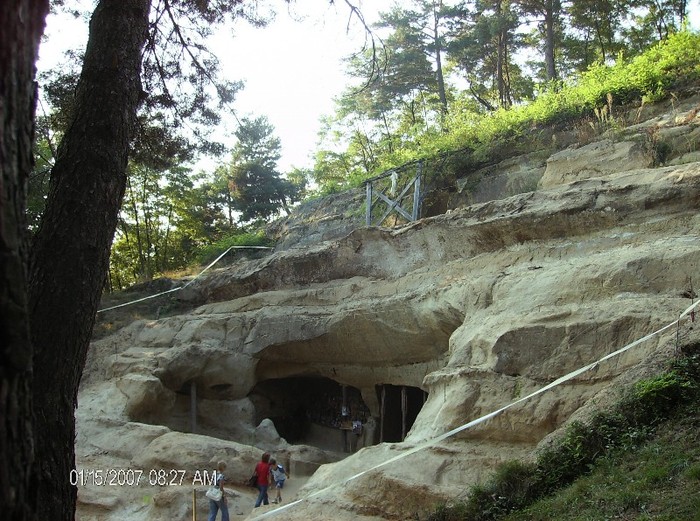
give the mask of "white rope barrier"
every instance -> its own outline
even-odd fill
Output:
[[[107,311],[131,305],[181,290],[187,287],[200,277],[203,274],[217,263],[229,252],[233,249],[273,249],[272,247],[258,246],[231,246],[200,272],[191,280],[185,284],[181,286],[159,293],[121,304],[98,310],[97,313],[101,313]]]
[[[645,336],[585,366],[575,370],[561,377],[524,397],[517,400],[497,410],[480,417],[433,438],[423,442],[391,458],[345,479],[335,483],[276,509],[264,513],[250,519],[253,521],[274,516],[301,503],[347,483],[380,468],[393,463],[434,445],[461,432],[484,422],[519,404],[562,384],[585,372],[597,367],[600,363],[617,356],[665,331],[670,328],[680,323],[681,319],[692,313],[694,318],[693,312],[700,302],[697,301],[684,310],[676,320]]]

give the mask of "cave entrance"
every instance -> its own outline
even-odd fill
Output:
[[[353,422],[360,422],[364,425],[370,417],[369,409],[362,399],[361,392],[355,387],[340,384],[328,378],[320,377],[292,377],[260,381],[253,389],[249,396],[255,406],[257,423],[268,417],[272,420],[278,433],[290,443],[311,445],[327,450],[342,452],[351,452],[362,446],[374,444],[373,433],[353,433]]]
[[[403,441],[415,421],[427,398],[427,393],[420,388],[408,386],[397,386],[386,384],[376,386],[378,399],[380,404],[380,415],[379,442],[399,442]]]

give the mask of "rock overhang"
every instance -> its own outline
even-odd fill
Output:
[[[299,376],[328,376],[338,382],[363,388],[371,395],[377,382],[420,386],[430,393],[407,439],[408,444],[426,439],[521,397],[568,371],[589,362],[670,321],[686,304],[700,260],[700,219],[696,213],[700,198],[700,165],[694,164],[589,179],[458,210],[395,230],[365,229],[309,249],[312,259],[305,265],[303,250],[276,253],[257,263],[248,263],[245,272],[233,268],[202,281],[199,294],[227,300],[207,304],[185,316],[142,324],[134,329],[128,348],[115,356],[114,371],[146,375],[132,380],[135,386],[168,382],[165,388],[174,392],[194,378],[198,387],[211,383],[210,401],[241,399],[261,380]],[[473,457],[477,446],[484,461],[494,464],[508,455],[524,454],[627,371],[663,351],[665,339],[659,338],[514,410],[419,457],[425,475],[467,481],[475,477],[445,463],[442,452],[454,459]],[[349,469],[361,468],[404,449],[404,443],[364,450],[343,464]],[[424,479],[429,497],[450,497],[449,486]],[[415,478],[387,468],[387,483],[411,483]]]

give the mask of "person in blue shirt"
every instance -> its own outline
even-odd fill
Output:
[[[278,464],[274,458],[270,460],[270,472],[272,476],[273,480],[275,484],[276,494],[276,499],[271,502],[276,503],[282,503],[281,491],[284,486],[286,480],[289,476],[284,468],[282,464]]]

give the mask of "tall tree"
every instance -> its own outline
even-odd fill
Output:
[[[29,265],[29,306],[31,323],[42,325],[31,329],[31,337],[35,350],[33,359],[35,379],[34,388],[36,455],[41,466],[34,475],[41,519],[73,520],[77,490],[66,479],[74,465],[75,408],[78,388],[101,291],[106,279],[110,247],[126,182],[126,169],[130,143],[136,132],[137,108],[146,97],[141,81],[143,51],[148,41],[156,57],[146,64],[153,64],[161,75],[164,100],[176,107],[178,100],[169,94],[167,80],[180,70],[170,54],[158,54],[158,44],[177,44],[185,54],[191,42],[178,23],[178,14],[206,29],[223,20],[226,14],[236,14],[241,0],[222,0],[215,2],[192,2],[185,0],[100,0],[91,18],[89,36],[70,123],[58,149],[43,217],[33,243]],[[180,117],[198,117],[195,108],[208,106],[202,103],[205,81],[197,80],[188,103],[177,108]],[[211,70],[198,61],[194,68],[206,78],[211,79]],[[148,24],[153,1],[158,16]],[[163,31],[167,19],[171,30]]]
[[[228,167],[218,170],[220,176],[225,175],[227,179],[233,207],[240,213],[242,222],[257,219],[265,219],[282,208],[289,211],[287,203],[295,201],[297,194],[292,183],[282,177],[278,171],[277,162],[281,156],[281,142],[274,134],[274,128],[264,116],[254,118],[244,118],[235,133],[238,140],[234,147],[232,160]]]
[[[74,412],[78,387],[99,297],[106,277],[108,252],[124,187],[129,143],[133,135],[138,103],[143,97],[140,79],[142,50],[146,41],[151,0],[99,0],[91,19],[89,40],[77,89],[76,105],[53,167],[45,213],[33,242],[27,279],[24,272],[23,223],[26,200],[24,187],[32,165],[31,152],[35,88],[32,82],[38,46],[48,8],[47,0],[6,0],[0,4],[0,276],[3,282],[0,292],[0,424],[0,507],[5,517],[13,521],[41,519],[70,520],[74,519],[76,492],[67,479],[74,464]],[[164,0],[158,5],[183,7],[187,12],[199,12],[207,27],[222,20],[225,13],[233,13],[242,0],[218,0],[214,2]],[[189,40],[179,32],[178,39],[186,47]],[[204,74],[211,72],[204,67],[199,70]],[[35,412],[32,426],[32,398]]]
[[[581,0],[573,3],[567,9],[569,16],[569,24],[572,34],[568,41],[567,48],[569,54],[578,64],[578,70],[584,70],[594,63],[614,58],[617,54],[623,48],[619,33],[626,8],[626,2],[622,0]]]
[[[524,44],[524,40],[517,30],[520,25],[514,2],[510,0],[477,0],[464,17],[460,26],[454,30],[458,33],[452,41],[449,49],[451,58],[465,74],[472,94],[481,105],[489,111],[499,107],[508,108],[515,102],[530,98],[532,91],[532,81],[523,74],[515,57]]]
[[[128,182],[110,259],[110,289],[120,289],[140,281],[149,280],[168,271],[182,269],[192,262],[199,248],[221,238],[220,208],[212,199],[207,182],[197,187],[194,183],[204,181],[204,175],[193,175],[184,167],[170,169],[165,172],[160,172],[144,166],[130,164]]]
[[[557,48],[563,37],[563,30],[561,18],[562,14],[562,4],[561,0],[519,0],[520,8],[526,16],[534,16],[537,23],[537,28],[542,43],[545,75],[544,80],[548,82],[557,79],[558,75],[556,63],[556,55]]]
[[[330,171],[340,166],[346,173],[345,177],[365,177],[380,165],[381,158],[391,154],[402,145],[412,141],[421,133],[440,126],[447,111],[451,93],[445,79],[444,64],[445,40],[449,23],[460,12],[445,5],[442,0],[413,0],[392,6],[389,11],[381,13],[379,22],[375,26],[377,31],[386,34],[383,40],[383,64],[379,67],[375,66],[376,53],[367,52],[350,57],[347,61],[348,74],[357,80],[356,85],[349,87],[337,101],[334,120],[327,123],[320,136],[325,146],[337,147],[337,141],[344,142],[345,152],[325,151],[317,155],[316,169],[328,181],[327,188],[338,185],[337,175]]]
[[[142,92],[140,77],[142,51],[147,35],[150,0],[103,0],[97,5],[90,22],[90,35],[77,92],[72,122],[59,146],[42,221],[35,236],[30,259],[29,297],[31,322],[42,326],[32,328],[35,379],[34,398],[36,421],[36,456],[40,466],[35,475],[39,517],[45,519],[73,519],[77,491],[66,478],[74,467],[75,409],[79,383],[100,295],[108,268],[110,247],[125,186],[128,152],[136,121],[136,112]]]
[[[628,0],[626,15],[627,23],[622,24],[620,31],[627,48],[626,55],[638,55],[654,43],[667,38],[673,33],[679,31],[682,27],[686,18],[687,2],[683,0]]]
[[[448,104],[443,63],[443,57],[445,50],[445,24],[454,11],[445,6],[442,0],[413,0],[399,7],[398,3],[390,12],[382,14],[378,27],[388,27],[393,31],[387,39],[387,46],[391,48],[396,56],[395,64],[390,57],[390,64],[398,69],[409,65],[412,59],[419,55],[424,55],[420,63],[425,69],[417,75],[418,69],[407,76],[415,83],[410,87],[414,89],[420,85],[432,86],[432,92],[437,95],[442,112],[447,112]],[[426,77],[420,79],[420,73]],[[404,52],[406,56],[399,56]],[[422,64],[424,60],[427,66]]]
[[[444,41],[445,25],[449,16],[453,14],[440,0],[413,0],[402,5],[396,4],[390,11],[381,14],[377,28],[391,31],[384,41],[387,54],[386,65],[381,73],[368,86],[368,91],[373,93],[379,104],[386,100],[396,106],[397,102],[410,103],[421,94],[433,94],[439,105],[439,110],[443,113],[447,111],[447,92],[444,75],[443,58],[445,45]],[[366,72],[356,66],[352,72],[356,76],[365,76]]]
[[[6,0],[0,4],[0,390],[0,503],[0,509],[4,519],[11,521],[32,521],[36,519],[36,498],[32,493],[32,484],[36,474],[33,437],[36,431],[32,417],[32,351],[27,294],[25,227],[26,183],[32,167],[33,120],[35,105],[35,87],[33,83],[39,41],[44,29],[44,21],[49,8],[48,0]]]

